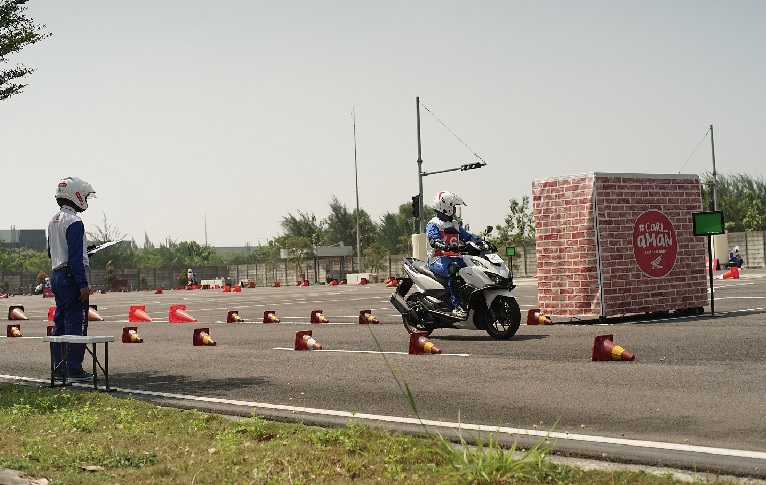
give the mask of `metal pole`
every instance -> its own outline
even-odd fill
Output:
[[[713,129],[713,125],[710,125],[711,143],[712,158],[713,172],[712,171],[713,183],[712,191],[713,197],[713,203],[714,209],[712,210],[718,211],[717,196],[717,175],[715,163],[715,153],[714,146]]]
[[[359,272],[362,273],[361,256],[360,233],[360,217],[359,198],[358,181],[357,158],[356,136],[355,119],[355,107],[352,108],[353,126],[354,150],[355,177],[356,199],[356,230],[357,256]],[[352,266],[352,272],[353,270],[353,264]]]
[[[423,191],[422,168],[421,147],[420,122],[419,97],[416,97],[417,127],[417,143],[418,157],[417,161],[418,167],[419,200],[418,227],[418,233],[424,233],[423,206],[424,208],[423,199]]]

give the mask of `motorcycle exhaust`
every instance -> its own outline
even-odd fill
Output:
[[[402,296],[395,292],[392,295],[390,300],[393,306],[403,315],[408,314],[411,310]]]

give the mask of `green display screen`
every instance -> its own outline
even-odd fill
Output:
[[[515,247],[509,246],[510,247],[506,247],[506,255],[509,256],[515,256]]]
[[[705,212],[693,213],[693,225],[694,235],[700,236],[724,234],[724,224],[722,211],[711,211],[709,212]]]

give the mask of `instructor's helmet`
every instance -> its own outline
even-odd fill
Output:
[[[455,215],[455,208],[459,205],[467,205],[459,196],[447,191],[442,191],[437,194],[432,202],[432,206],[435,211],[442,213],[450,218]]]
[[[73,203],[78,212],[85,211],[88,207],[87,201],[89,197],[96,197],[94,188],[86,181],[77,177],[65,177],[59,182],[56,191],[55,198],[68,200]]]

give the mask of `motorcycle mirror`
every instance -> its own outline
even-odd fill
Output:
[[[490,234],[493,230],[493,226],[489,225],[486,228],[485,233],[486,235]]]

